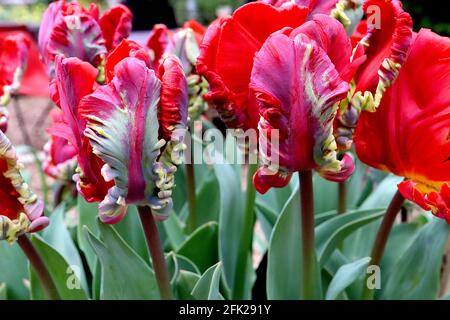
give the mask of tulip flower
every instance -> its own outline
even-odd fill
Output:
[[[30,46],[29,39],[20,33],[19,35],[8,36],[5,38],[0,40],[0,131],[7,131],[8,112],[5,107],[9,102],[12,94],[19,89],[20,82],[26,66],[28,56],[29,44]]]
[[[309,16],[313,16],[315,14],[324,14],[329,15],[336,6],[339,0],[261,0],[261,1],[272,5],[276,7],[280,7],[295,4],[299,6],[309,8]]]
[[[72,181],[72,176],[75,172],[76,164],[76,158],[77,152],[76,148],[65,139],[55,135],[51,135],[50,139],[44,147],[45,156],[43,165],[44,171],[47,175],[55,179],[63,181]],[[63,116],[60,110],[55,109],[50,112],[52,122],[54,124],[63,122]]]
[[[31,233],[39,231],[46,227],[49,223],[49,219],[43,215],[43,204],[31,190],[26,182],[24,181],[20,172],[21,167],[18,161],[15,150],[11,143],[4,133],[0,131],[0,233],[0,240],[6,240],[9,242],[13,242],[20,236],[26,233]]]
[[[356,151],[361,160],[370,166],[405,177],[405,181],[399,184],[399,191],[405,198],[414,202],[426,210],[431,210],[434,214],[450,223],[450,161],[449,125],[450,99],[448,93],[450,86],[450,67],[448,60],[450,53],[450,38],[439,36],[428,30],[421,30],[414,38],[410,51],[397,79],[385,93],[379,107],[375,113],[362,112],[355,133]]]
[[[293,4],[279,7],[274,7],[261,1],[244,5],[235,11],[232,16],[216,20],[208,28],[200,48],[200,55],[197,61],[197,72],[206,78],[210,87],[210,91],[204,95],[204,99],[215,107],[225,124],[230,128],[248,129],[252,128],[256,130],[259,118],[258,108],[249,91],[250,76],[253,66],[254,55],[262,46],[265,40],[274,32],[286,27],[298,27],[305,22],[309,9],[305,7],[301,7]]]
[[[352,174],[354,167],[352,159],[346,155],[341,161],[337,157],[337,148],[333,132],[333,122],[337,112],[337,103],[347,96],[349,89],[349,82],[363,59],[351,61],[351,45],[343,27],[337,20],[324,15],[316,15],[313,20],[295,29],[285,29],[270,36],[256,55],[250,82],[250,87],[260,108],[259,134],[260,140],[260,147],[267,146],[267,150],[260,150],[263,164],[254,177],[254,185],[259,192],[264,193],[271,187],[283,187],[287,185],[293,172],[308,170],[316,170],[325,178],[335,181],[344,181]],[[279,130],[279,145],[275,150],[270,144],[271,131]],[[272,156],[277,155],[279,160],[278,168],[274,169],[269,163],[268,153]]]
[[[48,67],[49,74],[53,76],[54,68],[54,60],[57,55],[62,55],[66,57],[76,57],[93,65],[101,68],[107,53],[111,50],[130,34],[132,15],[128,8],[122,5],[113,6],[99,17],[99,9],[97,5],[92,2],[87,10],[76,1],[73,1],[68,3],[64,0],[60,0],[50,4],[44,14],[39,33],[39,47],[44,61]],[[98,79],[103,80],[101,74]]]

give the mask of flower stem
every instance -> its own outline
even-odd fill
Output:
[[[254,209],[256,196],[256,191],[252,184],[253,176],[259,166],[256,164],[247,164],[247,171],[246,193],[245,204],[245,208],[240,239],[240,243],[236,268],[234,299],[244,299],[245,281],[242,279],[246,278],[240,275],[246,275],[248,260],[248,253],[252,251],[253,235],[255,219]]]
[[[161,300],[173,300],[172,290],[171,290],[169,274],[166,264],[162,245],[159,234],[151,209],[147,206],[138,206],[138,210],[140,218],[144,231],[149,251],[152,259],[152,263],[160,293]]]
[[[303,269],[303,293],[304,299],[314,299],[314,280],[315,258],[315,241],[314,218],[313,188],[312,175],[312,170],[306,170],[299,172],[300,180],[301,225],[301,234]]]
[[[380,264],[389,235],[395,221],[395,219],[401,209],[405,199],[401,194],[397,191],[390,203],[385,215],[384,216],[376,237],[372,250],[370,264],[373,265],[379,266]],[[367,276],[364,284],[363,295],[362,294],[363,299],[373,299],[374,294],[374,290],[370,289],[367,285],[367,281],[368,277]]]
[[[346,212],[347,206],[347,187],[346,182],[342,182],[338,183],[338,207],[337,212],[338,214],[342,214]]]
[[[196,229],[197,225],[196,199],[196,190],[195,175],[194,164],[190,163],[186,163],[187,186],[188,204],[188,215],[187,226],[189,231],[192,232]]]
[[[39,254],[34,247],[32,243],[26,235],[22,235],[18,237],[17,243],[20,247],[29,260],[31,265],[36,273],[47,296],[51,300],[61,300],[60,296],[58,292],[55,284],[45,264]]]

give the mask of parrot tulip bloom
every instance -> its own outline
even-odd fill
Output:
[[[46,227],[49,223],[49,219],[43,215],[43,203],[31,191],[23,179],[20,172],[20,168],[14,148],[4,133],[0,131],[0,232],[0,240],[7,240],[9,243],[15,241],[20,235],[39,231]]]
[[[109,84],[99,87],[81,101],[79,113],[87,120],[85,136],[89,138],[94,154],[103,160],[102,174],[107,181],[114,181],[114,185],[108,191],[107,195],[98,207],[101,220],[106,223],[114,223],[120,220],[126,212],[127,205],[132,204],[143,206],[148,205],[159,218],[165,218],[170,212],[172,207],[171,190],[174,185],[174,173],[180,157],[174,154],[182,150],[184,145],[177,139],[177,129],[186,130],[187,114],[187,85],[180,62],[174,57],[168,57],[161,63],[160,78],[141,60],[133,57],[127,57],[115,66],[115,76]]]
[[[250,83],[250,87],[260,108],[259,139],[260,148],[267,145],[267,151],[260,152],[263,164],[254,177],[254,185],[259,192],[264,193],[271,187],[282,187],[287,185],[293,172],[308,170],[316,170],[325,178],[335,181],[344,181],[353,173],[354,167],[352,159],[346,155],[341,162],[337,157],[335,140],[333,134],[333,122],[336,115],[338,102],[345,98],[349,90],[348,82],[357,67],[357,63],[350,63],[351,53],[350,41],[346,36],[343,26],[336,20],[324,15],[316,15],[313,21],[293,30],[287,28],[271,35],[256,55]],[[274,130],[279,130],[279,147],[273,148],[268,139]],[[268,154],[279,158],[278,169],[269,164]]]
[[[72,177],[75,172],[76,164],[76,158],[77,152],[76,148],[65,139],[55,135],[51,135],[50,139],[44,147],[45,156],[43,165],[44,171],[47,175],[55,179],[63,181],[71,181]],[[64,121],[63,116],[61,111],[55,109],[51,111],[52,124],[61,123]]]
[[[247,129],[251,128],[256,129],[259,120],[258,107],[249,92],[250,77],[253,66],[253,61],[255,54],[262,46],[270,34],[285,27],[297,27],[305,22],[309,9],[295,5],[288,5],[277,8],[263,2],[257,2],[244,5],[235,11],[232,16],[217,20],[209,26],[203,40],[200,50],[200,55],[197,61],[197,72],[206,78],[210,86],[210,91],[204,95],[204,99],[214,106],[227,126],[231,128]]]
[[[22,35],[15,35],[13,36],[9,36],[1,40],[0,41],[0,131],[6,132],[7,127],[8,113],[4,106],[8,104],[13,93],[19,89],[20,82],[26,67],[30,42],[26,36]]]
[[[430,210],[437,216],[450,222],[450,149],[449,130],[450,98],[448,94],[450,87],[450,38],[438,36],[429,30],[421,30],[414,38],[410,51],[397,79],[384,95],[380,105],[375,113],[362,112],[355,133],[355,142],[357,154],[364,163],[381,170],[388,171],[406,178],[398,187],[400,192],[406,199],[416,203],[426,210]]]
[[[84,9],[76,0],[68,3],[64,0],[60,0],[55,2],[51,3],[44,14],[39,34],[39,46],[44,61],[47,65],[49,70],[49,74],[53,74],[54,62],[56,55],[63,55],[66,57],[75,57],[88,62],[97,67],[103,63],[107,52],[120,42],[122,39],[127,37],[131,31],[131,27],[132,13],[124,6],[120,5],[112,7],[99,18],[99,7],[91,2],[89,9]]]

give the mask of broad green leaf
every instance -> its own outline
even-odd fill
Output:
[[[328,181],[324,179],[317,174],[314,174],[313,179],[314,204],[314,210],[315,214],[321,213],[337,209],[338,191],[338,183]]]
[[[242,231],[242,219],[244,210],[243,197],[240,186],[240,176],[230,164],[218,164],[214,166],[219,183],[220,203],[219,232],[219,258],[222,262],[225,281],[226,286],[231,296],[233,295],[235,281],[245,281],[246,275],[236,275],[236,267],[238,262],[238,255],[240,243],[240,235]],[[246,298],[250,298],[250,290],[246,290]]]
[[[281,213],[274,228],[270,242],[268,254],[267,287],[267,295],[269,299],[302,299],[303,295],[302,282],[302,256],[301,235],[300,206],[298,191],[295,189]],[[313,274],[317,290],[315,294],[318,300],[322,297],[320,279],[320,273],[318,267]]]
[[[371,259],[370,257],[366,257],[348,264],[341,266],[336,273],[331,282],[328,288],[325,299],[329,300],[333,300],[337,298],[348,286],[354,282],[360,277],[365,274],[368,265]]]
[[[372,209],[370,210],[352,211],[332,218],[323,223],[316,228],[316,245],[319,263],[322,267],[326,261],[336,248],[346,237],[359,228],[382,217],[385,211],[384,209]]]
[[[136,206],[129,206],[126,214],[120,222],[114,225],[115,229],[128,245],[142,257],[144,261],[149,261],[149,256],[146,242],[141,222],[137,211]]]
[[[6,284],[8,296],[9,299],[20,300],[29,300],[29,290],[24,284],[24,279],[28,279],[28,261],[16,242],[12,246],[5,241],[0,241],[0,282]]]
[[[217,264],[209,268],[205,272],[198,281],[195,286],[191,293],[194,298],[198,300],[221,300],[220,297],[219,286],[220,288],[220,281],[222,273],[222,263],[218,262]]]
[[[179,218],[175,213],[176,212],[172,212],[169,216],[167,220],[163,222],[163,225],[165,229],[167,236],[167,238],[173,250],[177,251],[186,239],[186,236],[184,232],[183,225]]]
[[[365,200],[364,187],[368,180],[367,172],[366,167],[362,162],[357,159],[355,161],[355,170],[351,177],[346,181],[347,195],[347,209],[356,209],[358,204]]]
[[[80,278],[83,289],[88,293],[88,287],[82,261],[76,246],[73,241],[71,236],[64,221],[64,217],[66,208],[65,204],[60,204],[50,216],[50,224],[42,233],[43,239],[62,256],[72,269],[77,271]]]
[[[98,257],[100,261],[102,269],[101,280],[101,289],[100,298],[103,300],[134,300],[159,299],[159,294],[155,277],[153,272],[145,261],[124,241],[113,227],[99,223],[100,239],[96,238],[85,226],[85,232],[90,244]]]
[[[86,202],[82,196],[78,195],[78,199],[77,209],[79,217],[79,222],[77,230],[77,236],[78,244],[81,250],[84,254],[87,262],[92,273],[96,272],[95,271],[96,256],[95,254],[83,233],[83,229],[86,225],[94,235],[98,235],[97,219],[98,211],[98,203],[90,203]]]
[[[373,243],[380,225],[381,221],[376,221],[357,230],[344,241],[343,252],[349,259],[356,260],[370,255]],[[358,209],[387,208],[397,190],[397,185],[401,180],[403,178],[391,175],[386,176]]]
[[[92,277],[92,296],[94,300],[100,300],[101,291],[102,275],[102,268],[99,260],[97,257],[95,264],[95,271]]]
[[[176,283],[176,290],[178,299],[183,300],[195,300],[191,293],[199,279],[200,279],[200,275],[197,274],[189,271],[183,270],[181,270],[178,275],[178,277]]]
[[[201,226],[190,235],[181,246],[177,253],[191,259],[201,272],[203,272],[218,261],[218,226],[216,222],[209,222]]]
[[[337,216],[337,211],[335,210],[317,214],[315,216],[314,222],[316,227],[328,220],[332,218]]]
[[[178,263],[180,271],[183,270],[192,272],[196,274],[200,275],[201,273],[197,266],[195,265],[193,261],[192,261],[186,257],[178,254],[176,254],[176,256]]]
[[[7,288],[5,283],[0,283],[0,300],[7,300],[8,296],[7,298]]]
[[[62,299],[71,300],[84,300],[88,299],[88,296],[83,288],[79,275],[81,271],[75,266],[69,265],[60,253],[37,235],[32,235],[31,242],[41,257],[51,276]],[[36,274],[30,265],[30,284],[31,298],[34,300],[42,300],[47,298]]]
[[[450,227],[445,221],[435,218],[423,227],[419,232],[409,247],[401,256],[396,264],[387,280],[384,288],[381,288],[380,299],[403,299],[407,300],[424,299],[434,299],[438,298],[440,286],[440,273],[444,249],[449,235]]]

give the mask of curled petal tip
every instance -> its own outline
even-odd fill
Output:
[[[42,230],[47,227],[50,223],[50,221],[48,217],[42,216],[31,222],[31,223],[28,229],[28,232],[33,233],[38,232]]]
[[[266,167],[260,167],[257,171],[253,177],[253,184],[256,190],[261,194],[265,194],[271,187],[280,188],[285,187],[289,182],[291,178],[291,174],[284,174],[279,171],[273,171]]]
[[[355,169],[355,165],[353,159],[350,155],[346,154],[345,154],[343,158],[340,162],[341,169],[340,170],[336,172],[330,171],[320,171],[319,169],[319,174],[325,179],[335,182],[345,182],[353,173]]]

